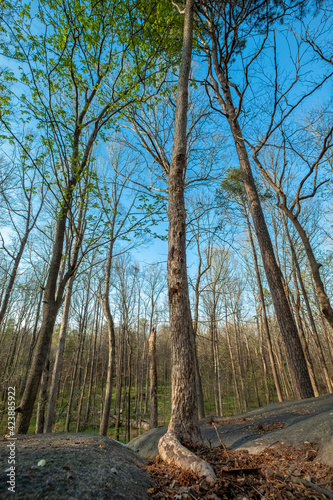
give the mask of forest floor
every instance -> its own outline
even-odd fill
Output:
[[[152,460],[146,470],[155,481],[155,488],[150,491],[154,499],[174,498],[178,500],[199,499],[215,500],[220,499],[262,499],[333,499],[333,394],[315,398],[271,404],[235,417],[209,417],[200,421],[200,426],[205,446],[197,453],[214,467],[217,478],[216,484],[212,487],[204,481],[180,472],[175,468],[159,462],[154,463],[159,438],[167,431],[165,426],[148,432],[131,441],[130,445],[142,456]]]
[[[158,459],[149,463],[139,455],[148,452],[153,460],[160,433],[166,433],[166,426],[148,432],[132,441],[132,449],[113,440],[96,434],[74,433],[60,433],[18,436],[15,442],[15,495],[8,490],[9,460],[10,454],[9,441],[6,437],[0,438],[0,499],[53,500],[134,500],[164,499],[188,500],[203,499],[209,500],[228,499],[250,500],[255,499],[333,499],[333,395],[310,399],[270,405],[236,417],[210,417],[200,422],[204,443],[196,452],[214,467],[217,478],[216,484],[212,487],[204,481],[165,464]],[[133,451],[135,441],[143,453]]]
[[[154,499],[169,499],[186,500],[203,499],[210,500],[229,499],[250,500],[277,499],[333,499],[333,467],[316,462],[318,447],[312,443],[306,443],[297,447],[280,444],[254,455],[245,450],[236,450],[226,449],[223,445],[213,448],[204,448],[197,452],[204,459],[212,465],[217,477],[216,485],[212,486],[202,479],[197,478],[158,461],[149,465],[145,469],[155,481],[155,487],[148,491]]]

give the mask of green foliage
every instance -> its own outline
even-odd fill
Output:
[[[99,136],[106,138],[105,132],[109,127],[119,128],[119,117],[128,104],[139,106],[160,88],[169,70],[178,63],[181,45],[181,18],[167,0],[159,2],[126,0],[119,2],[109,0],[105,2],[49,0],[40,0],[37,8],[33,2],[23,5],[12,21],[2,15],[2,29],[7,31],[10,42],[0,38],[0,51],[18,62],[18,68],[3,70],[0,76],[0,120],[5,127],[2,137],[14,145],[16,141],[28,157],[29,151],[24,142],[18,138],[17,129],[27,123],[35,126],[34,136],[38,136],[52,163],[56,177],[55,182],[63,191],[63,202],[68,203],[80,178],[88,173],[92,150]],[[14,108],[19,114],[14,124],[12,118]],[[96,179],[91,176],[89,190]],[[37,159],[34,166],[39,169]]]
[[[217,194],[221,196],[224,194],[231,199],[235,199],[243,204],[245,203],[246,197],[245,187],[243,182],[242,173],[240,167],[236,168],[231,167],[227,171],[223,180],[220,185],[220,192]],[[258,194],[260,199],[260,201],[264,202],[272,198],[272,195],[270,191],[261,185],[257,185]]]
[[[226,173],[223,181],[221,182],[220,187],[221,191],[227,193],[231,197],[236,197],[241,200],[245,195],[245,190],[242,178],[242,175],[240,167],[237,168],[229,168]]]

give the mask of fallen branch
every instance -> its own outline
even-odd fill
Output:
[[[294,476],[290,476],[289,480],[294,483],[297,484],[301,484],[309,488],[311,488],[315,490],[319,493],[326,496],[327,498],[332,499],[333,499],[333,493],[331,490],[327,490],[326,488],[321,487],[310,481],[300,478]]]
[[[190,451],[179,442],[174,432],[168,431],[159,441],[158,449],[160,458],[165,462],[169,464],[175,465],[183,470],[198,476],[203,477],[210,483],[215,483],[216,477],[212,467],[205,461]]]

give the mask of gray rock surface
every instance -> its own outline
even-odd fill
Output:
[[[140,467],[146,462],[127,447],[111,439],[94,434],[52,433],[54,434],[18,436],[16,443],[16,468],[15,472],[16,482],[15,495],[8,491],[7,477],[8,461],[8,440],[2,439],[0,443],[0,498],[4,499],[83,500],[144,500],[149,498],[147,490],[153,486],[153,481]],[[37,466],[38,462],[43,459],[47,462],[44,467]]]
[[[240,416],[227,418],[220,417],[209,417],[199,421],[205,445],[219,446],[221,439],[225,446],[235,449],[246,449],[252,452],[258,452],[267,447],[279,442],[296,445],[305,441],[318,443],[320,449],[317,460],[329,465],[333,465],[333,394],[315,398],[271,404],[246,413]],[[158,453],[158,442],[160,438],[166,431],[168,427],[164,426],[150,431],[132,440],[129,444],[141,457],[154,460]],[[209,423],[211,418],[215,421],[215,427]]]

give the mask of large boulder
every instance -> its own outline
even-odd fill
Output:
[[[200,426],[205,445],[210,446],[219,446],[222,440],[224,445],[233,449],[246,449],[252,452],[260,452],[265,448],[279,442],[295,445],[303,443],[304,441],[318,443],[319,449],[318,460],[329,465],[333,465],[333,393],[321,397],[271,404],[246,413],[240,416],[227,418],[219,417],[208,417],[200,421]],[[141,457],[154,460],[158,453],[158,440],[167,432],[167,426],[151,430],[132,440],[129,444]]]
[[[90,500],[144,500],[149,498],[147,490],[153,486],[153,481],[141,468],[145,461],[127,447],[111,439],[94,434],[56,433],[52,434],[18,436],[15,448],[15,495],[8,490],[8,461],[10,440],[3,439],[0,443],[0,499],[7,499]]]

